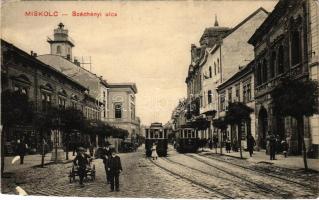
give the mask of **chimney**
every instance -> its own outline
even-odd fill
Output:
[[[32,52],[31,50],[30,55],[33,56],[33,51]]]

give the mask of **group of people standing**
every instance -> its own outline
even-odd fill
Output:
[[[115,149],[110,146],[111,144],[107,142],[106,146],[103,150],[102,155],[101,153],[100,157],[103,161],[106,175],[106,180],[107,184],[111,184],[110,185],[111,192],[115,191],[113,190],[119,191],[119,176],[123,169],[122,168],[120,156],[116,155]],[[73,162],[77,167],[78,165],[78,173],[80,180],[80,186],[84,188],[83,179],[84,177],[92,159],[90,155],[86,154],[86,150],[84,148],[80,147],[81,148],[78,148],[77,154]]]

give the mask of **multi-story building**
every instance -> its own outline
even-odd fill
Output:
[[[244,67],[239,71],[227,80],[218,86],[217,93],[218,91],[219,105],[219,117],[225,116],[227,104],[231,102],[242,102],[251,108],[255,110],[254,91],[254,85],[253,60],[248,65]],[[247,135],[251,135],[256,139],[255,124],[255,113],[250,114],[250,121],[243,122],[241,127],[240,127],[242,135],[241,141],[244,148],[248,147],[247,146]],[[223,136],[228,138],[232,141],[238,141],[238,129],[237,125],[233,125],[228,127],[226,135]]]
[[[112,125],[126,130],[130,133],[128,137],[130,139],[136,138],[136,135],[139,134],[140,126],[140,121],[138,117],[136,117],[136,99],[135,95],[137,92],[137,88],[135,83],[109,83],[108,98],[108,117],[107,121]]]
[[[302,150],[302,139],[298,136],[297,131],[296,120],[291,117],[276,116],[272,108],[270,92],[278,83],[281,77],[288,76],[297,79],[306,79],[310,78],[318,80],[318,56],[319,52],[318,29],[318,2],[310,0],[288,1],[290,0],[280,0],[275,7],[273,11],[261,25],[249,40],[250,44],[254,45],[255,55],[255,82],[256,118],[258,119],[256,124],[258,136],[258,143],[261,148],[266,148],[266,139],[269,131],[277,135],[282,139],[287,139],[290,147],[290,153],[300,154]],[[316,115],[310,118],[304,117],[305,131],[305,138],[307,149],[315,150],[318,155],[319,135],[319,117]]]
[[[68,30],[64,28],[64,26],[61,22],[55,30],[54,28],[54,34],[53,39],[49,38],[47,41],[50,45],[50,50],[51,54],[41,55],[37,56],[38,59],[47,64],[53,67],[57,70],[76,80],[85,86],[89,89],[89,94],[97,100],[96,104],[102,109],[98,112],[89,109],[86,113],[95,115],[99,113],[98,119],[105,121],[107,120],[107,108],[103,105],[107,105],[108,85],[106,81],[100,76],[100,77],[87,70],[81,66],[80,62],[76,59],[72,60],[72,49],[75,45],[74,42],[68,34]],[[98,103],[102,101],[102,104]]]
[[[211,138],[213,133],[217,133],[217,129],[213,129],[212,122],[213,118],[218,116],[218,98],[217,87],[231,77],[242,66],[246,66],[254,57],[253,46],[247,43],[248,40],[268,15],[268,13],[264,8],[259,8],[232,29],[225,27],[219,27],[216,19],[214,27],[205,30],[203,35],[200,41],[201,47],[192,46],[192,63],[189,68],[188,76],[186,79],[189,104],[193,111],[191,115],[204,118],[210,122],[210,126],[205,130],[201,131],[204,138]]]
[[[85,110],[91,110],[97,114],[88,116],[88,118],[97,119],[99,113],[99,107],[95,104],[96,100],[88,94],[88,89],[77,81],[69,77],[57,70],[53,67],[44,63],[37,59],[35,54],[32,51],[31,55],[27,53],[15,46],[1,39],[1,79],[1,91],[9,90],[24,93],[33,104],[34,111],[40,115],[46,112],[51,107],[56,107],[62,109],[68,107],[74,107],[85,112]],[[24,138],[26,142],[33,151],[38,151],[41,139],[40,135],[30,123],[30,126],[18,126],[12,127],[6,135],[6,151],[10,153],[10,147],[19,139]],[[45,134],[46,141],[50,142],[52,135],[49,133]],[[61,131],[58,134],[58,140],[60,147],[62,144]]]

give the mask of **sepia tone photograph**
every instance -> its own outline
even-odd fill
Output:
[[[9,199],[34,198],[86,197],[107,198],[202,199],[319,199],[319,0],[139,0],[107,1],[73,0],[47,1],[1,0],[1,163],[1,198]]]

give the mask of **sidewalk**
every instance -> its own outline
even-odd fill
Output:
[[[15,156],[9,156],[5,157],[5,161],[4,172],[9,172],[11,173],[17,170],[25,169],[41,165],[41,161],[42,157],[40,154],[36,154],[34,155],[28,155],[24,157],[24,164],[21,165],[19,160],[12,164],[11,163]],[[44,159],[45,166],[47,164],[53,163],[55,161],[51,161],[51,153],[47,153]],[[72,160],[76,157],[72,155],[72,152],[69,152],[69,160],[63,160],[62,163],[67,163],[72,161]]]
[[[242,151],[243,157],[245,159],[249,162],[255,163],[266,162],[274,165],[275,166],[286,168],[295,169],[299,169],[304,168],[303,157],[301,156],[289,156],[286,158],[281,154],[276,154],[276,160],[270,160],[270,156],[266,154],[266,150],[262,150],[258,151],[254,151],[253,156],[251,157],[249,156],[249,152],[245,151]],[[319,172],[319,159],[309,159],[308,157],[307,161],[309,170],[310,169],[315,170]],[[231,151],[230,153],[226,153],[226,151],[224,147],[222,151],[224,156],[228,156],[238,158],[240,158],[240,152],[235,152]],[[209,148],[204,148],[204,152],[207,152],[216,153],[215,149],[210,150]],[[220,154],[220,148],[219,147],[216,154]],[[200,153],[201,149],[199,149]]]

